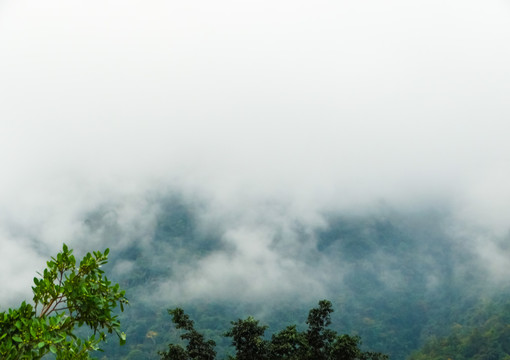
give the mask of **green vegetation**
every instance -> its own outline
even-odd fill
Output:
[[[326,293],[316,295],[331,300],[336,311],[331,314],[332,330],[361,337],[363,350],[375,349],[389,355],[392,360],[404,360],[433,338],[440,339],[447,337],[455,323],[467,324],[466,319],[479,305],[482,297],[491,298],[493,294],[510,293],[506,287],[495,288],[486,269],[465,239],[453,237],[447,213],[434,210],[403,214],[385,208],[368,215],[324,214],[325,225],[315,229],[304,229],[298,222],[292,230],[293,241],[288,239],[285,232],[275,234],[271,241],[271,251],[317,274]],[[124,348],[106,343],[102,356],[110,360],[136,359],[159,360],[157,351],[166,350],[169,343],[180,344],[182,330],[169,326],[168,315],[164,307],[182,307],[194,321],[194,329],[215,342],[216,358],[236,355],[230,339],[223,336],[232,319],[246,319],[250,314],[268,326],[264,336],[270,340],[274,333],[295,323],[297,333],[307,328],[305,315],[318,299],[281,292],[254,299],[238,297],[235,292],[203,298],[183,299],[172,295],[172,288],[151,297],[161,284],[180,284],[211,255],[226,254],[226,258],[236,255],[229,243],[222,240],[230,230],[228,223],[206,221],[199,204],[187,204],[176,198],[162,202],[149,243],[135,241],[113,253],[110,265],[129,263],[130,271],[117,275],[121,285],[129,290],[131,302],[130,311],[119,315],[130,341]],[[103,232],[115,238],[111,217],[106,215],[104,221],[99,215],[90,226],[94,237]]]
[[[466,314],[461,324],[457,323],[454,324],[449,335],[441,338],[431,337],[421,349],[413,354],[409,359],[412,360],[440,360],[445,359],[466,360],[470,359],[483,360],[499,359],[510,360],[510,303],[506,300],[501,302],[496,301],[484,302]]]
[[[223,335],[231,338],[236,352],[236,356],[229,356],[229,360],[370,360],[384,360],[389,358],[385,355],[380,353],[362,351],[359,347],[361,341],[359,336],[339,335],[328,327],[331,323],[332,303],[327,300],[321,300],[318,307],[310,310],[307,321],[308,329],[301,332],[297,330],[296,325],[292,325],[277,333],[272,335],[271,341],[263,338],[267,326],[259,325],[259,321],[251,317],[231,322],[232,328]],[[169,344],[167,352],[160,352],[161,360],[214,360],[216,355],[214,350],[215,342],[211,340],[205,340],[204,336],[195,330],[193,321],[179,307],[169,311],[176,328],[186,330],[180,339],[188,341],[186,347],[177,344]]]
[[[328,313],[328,323],[317,332],[305,315],[318,301],[303,282],[303,289],[292,288],[292,281],[300,285],[299,278],[284,283],[285,277],[275,277],[283,286],[268,294],[260,287],[261,296],[247,297],[244,292],[228,291],[197,297],[187,289],[185,298],[180,288],[210,256],[226,254],[226,258],[236,257],[236,248],[224,238],[231,230],[228,223],[207,220],[200,211],[200,204],[189,205],[174,198],[159,207],[157,219],[143,241],[125,241],[111,252],[88,254],[84,263],[102,262],[105,273],[113,273],[123,288],[130,293],[130,309],[109,320],[115,304],[123,306],[123,294],[97,272],[95,276],[105,285],[86,290],[99,292],[87,299],[80,284],[92,285],[76,264],[65,269],[61,285],[57,263],[69,262],[72,256],[67,248],[48,264],[48,269],[36,281],[34,291],[48,296],[34,297],[34,305],[25,304],[0,314],[0,359],[15,359],[19,348],[35,360],[44,355],[63,358],[73,352],[72,358],[94,356],[103,360],[144,360],[175,359],[243,359],[254,353],[261,359],[321,359],[321,355],[312,351],[314,339],[325,340],[328,357],[337,349],[359,349],[359,357],[370,355],[369,349],[381,351],[394,360],[453,359],[504,359],[509,355],[510,293],[509,283],[491,281],[487,269],[465,239],[452,237],[446,214],[434,211],[401,214],[387,209],[369,215],[349,216],[338,214],[324,214],[324,227],[303,229],[300,223],[290,230],[275,231],[269,251],[317,277],[324,292],[316,295],[329,298],[337,311]],[[84,225],[92,237],[126,238],[112,211],[93,213]],[[119,321],[130,341],[125,346],[118,346],[117,341],[102,342],[106,332],[119,332]],[[99,291],[110,297],[109,308],[94,312],[94,303],[85,300],[100,297]],[[166,307],[185,308],[188,315],[174,310],[170,313],[176,326],[172,326]],[[56,294],[66,288],[70,309],[62,309],[64,298]],[[500,254],[509,253],[508,238],[502,238]],[[87,319],[101,319],[104,310],[109,313],[96,323]],[[246,329],[251,338],[239,336]],[[86,268],[93,272],[100,267],[94,265]],[[100,345],[104,353],[92,352]],[[291,239],[285,238],[291,230]]]
[[[194,329],[194,323],[182,309],[177,308],[168,311],[171,316],[172,314],[172,320],[177,329],[181,329],[186,331],[181,337],[182,340],[186,340],[188,343],[185,349],[179,345],[170,344],[167,352],[159,352],[162,360],[184,360],[188,359],[207,360],[211,360],[215,359],[216,353],[214,349],[215,342],[211,340],[205,340],[204,336]]]
[[[19,308],[0,313],[0,357],[5,360],[28,359],[41,359],[47,354],[53,354],[58,359],[89,359],[91,351],[98,349],[100,343],[106,339],[106,333],[116,332],[122,345],[125,341],[125,334],[120,331],[120,324],[113,311],[119,304],[121,311],[127,302],[124,290],[120,289],[118,284],[112,285],[99,267],[107,263],[109,251],[88,253],[77,266],[72,252],[64,243],[63,250],[49,261],[40,278],[34,278],[33,299],[35,306],[23,302]],[[94,333],[84,339],[77,335],[77,329],[85,325]]]

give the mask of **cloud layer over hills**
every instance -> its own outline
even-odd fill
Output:
[[[13,1],[0,1],[0,162],[3,170],[0,179],[0,282],[10,290],[1,293],[0,303],[16,301],[28,293],[33,274],[44,266],[44,261],[66,241],[84,251],[101,245],[102,237],[72,244],[88,234],[83,224],[89,214],[101,208],[115,208],[120,229],[125,236],[118,242],[149,241],[158,209],[153,199],[175,191],[208,205],[203,221],[232,223],[224,241],[234,243],[240,258],[229,259],[242,280],[247,258],[270,269],[281,261],[266,241],[276,228],[297,221],[312,227],[321,227],[323,211],[363,212],[383,201],[404,210],[438,205],[450,208],[460,223],[487,229],[487,238],[506,235],[510,224],[510,147],[509,143],[510,53],[510,5],[504,1],[391,1],[387,2],[307,1],[90,1],[85,3]],[[202,269],[206,271],[226,261],[219,253]],[[270,271],[283,275],[294,270],[294,262]],[[482,246],[489,260],[499,251]],[[498,268],[507,264],[506,258],[498,259]]]

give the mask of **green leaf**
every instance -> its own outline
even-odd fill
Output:
[[[119,335],[120,345],[124,345],[126,342],[126,334],[123,332],[122,331]]]
[[[18,336],[13,336],[12,339],[17,342],[22,342],[22,339]]]
[[[57,349],[54,345],[50,345],[50,351],[55,354],[57,353]]]

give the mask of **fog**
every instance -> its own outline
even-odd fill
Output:
[[[0,2],[0,249],[1,304],[15,302],[29,295],[32,277],[65,241],[82,253],[105,245],[121,247],[137,240],[149,246],[158,210],[157,197],[176,192],[188,200],[205,203],[201,214],[204,224],[227,223],[223,241],[235,248],[234,255],[219,252],[200,260],[198,268],[186,279],[172,279],[161,287],[179,285],[179,291],[187,296],[225,290],[229,283],[219,281],[229,270],[234,282],[252,282],[247,296],[268,290],[266,278],[287,279],[292,274],[310,274],[301,280],[321,293],[321,272],[328,264],[314,267],[313,260],[300,262],[269,245],[276,232],[285,234],[289,245],[294,243],[292,224],[299,222],[307,229],[324,227],[324,211],[363,213],[385,203],[404,211],[437,206],[449,208],[459,233],[473,241],[496,273],[508,264],[494,240],[504,238],[510,226],[510,149],[509,141],[510,55],[510,5],[505,1],[361,1],[187,1],[90,1],[86,2],[4,0]],[[100,209],[114,209],[119,238],[107,241],[99,234],[90,234],[83,224],[89,214]],[[483,230],[484,236],[470,236],[471,229]],[[288,282],[292,289],[301,286],[296,278]],[[265,269],[260,279],[254,277],[254,269]]]

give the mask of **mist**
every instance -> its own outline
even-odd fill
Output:
[[[326,213],[373,214],[384,204],[403,213],[433,208],[446,209],[455,238],[476,251],[496,275],[509,264],[500,247],[510,226],[510,155],[509,134],[510,62],[510,7],[505,1],[459,1],[375,2],[317,1],[247,2],[90,1],[86,3],[13,1],[0,1],[0,185],[0,280],[4,287],[0,304],[11,304],[30,296],[31,278],[66,241],[80,253],[110,246],[119,251],[135,243],[152,253],[152,238],[163,199],[177,194],[196,211],[202,231],[221,228],[219,236],[226,250],[196,259],[190,269],[183,264],[178,276],[161,283],[158,292],[184,299],[230,294],[237,284],[251,284],[243,294],[249,298],[283,292],[293,294],[304,287],[309,293],[327,295],[329,259],[314,257],[314,232],[327,227]],[[99,212],[102,224],[93,231],[86,221]],[[117,263],[117,271],[130,271],[130,262]]]

